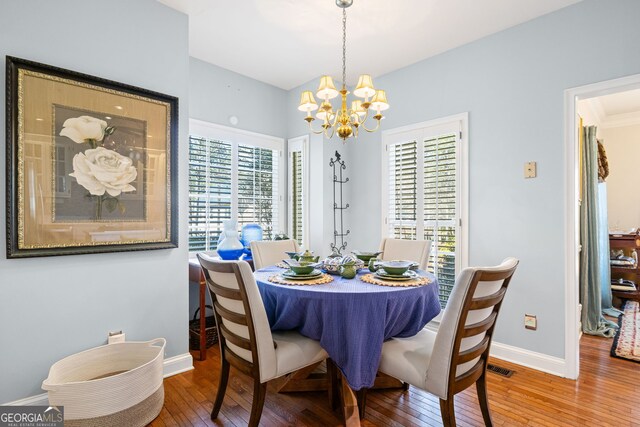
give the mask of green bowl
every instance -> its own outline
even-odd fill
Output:
[[[369,260],[373,258],[375,258],[380,254],[383,252],[363,252],[355,250],[351,252],[357,257],[357,258],[361,260],[366,264],[368,264]]]
[[[380,265],[388,274],[400,276],[407,272],[412,264],[412,262],[406,261],[384,261]]]
[[[314,269],[316,265],[314,264],[310,264],[308,265],[299,265],[297,266],[293,265],[289,265],[289,267],[294,273],[303,275],[306,274],[310,274]]]

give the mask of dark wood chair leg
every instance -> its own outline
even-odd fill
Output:
[[[358,404],[359,416],[362,420],[365,416],[366,401],[367,393],[368,388],[363,388],[359,390],[356,393]]]
[[[339,388],[337,368],[335,364],[331,359],[327,359],[326,362],[327,369],[328,389],[328,395],[332,410],[336,410],[339,405]]]
[[[254,392],[253,397],[250,417],[248,425],[250,427],[257,427],[259,424],[265,400],[267,388],[267,383],[260,383],[258,379],[254,379]]]
[[[211,420],[216,420],[217,416],[222,405],[227,386],[229,374],[230,365],[227,360],[223,359],[222,361],[218,389],[215,402],[211,414]]]
[[[492,420],[489,408],[489,403],[488,398],[486,376],[486,371],[476,382],[477,393],[479,402],[485,425],[488,427],[492,427]]]
[[[454,405],[454,400],[452,395],[446,400],[440,399],[440,406],[442,419],[444,427],[455,427],[456,425]]]

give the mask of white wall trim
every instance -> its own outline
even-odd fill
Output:
[[[44,393],[33,396],[2,404],[2,406],[39,406],[48,405],[48,397],[47,393]]]
[[[287,139],[287,161],[286,168],[287,172],[286,176],[287,182],[286,186],[287,190],[286,196],[287,200],[286,206],[287,212],[287,228],[289,237],[293,235],[292,211],[292,166],[292,153],[297,151],[302,153],[303,183],[303,237],[302,248],[306,249],[311,247],[310,242],[310,228],[311,224],[310,217],[310,162],[309,135],[303,135],[298,137]]]
[[[175,356],[165,359],[163,363],[163,377],[165,378],[194,369],[193,364],[193,359],[190,353],[186,353]],[[28,397],[3,404],[1,405],[14,406],[44,405],[48,405],[48,396],[46,392],[38,395]]]
[[[490,351],[490,356],[513,363],[561,377],[565,377],[565,360],[559,357],[555,357],[497,342],[493,342]]]
[[[163,377],[165,378],[185,372],[189,371],[194,369],[193,364],[193,358],[189,352],[168,358],[165,359],[163,365]]]
[[[580,312],[578,308],[579,300],[578,247],[579,249],[578,190],[579,186],[578,179],[579,175],[578,166],[578,130],[577,101],[640,88],[640,74],[635,75],[565,90],[564,108],[565,112],[565,174],[564,178],[565,198],[565,210],[564,214],[565,232],[564,244],[565,260],[565,360],[565,377],[572,379],[578,379],[580,367],[579,362]]]

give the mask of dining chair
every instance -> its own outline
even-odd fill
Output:
[[[439,329],[435,332],[425,328],[411,338],[394,338],[384,343],[379,370],[386,374],[424,390],[439,397],[441,413],[444,426],[455,427],[454,395],[464,390],[475,383],[479,402],[485,425],[492,426],[487,393],[486,371],[494,327],[506,290],[519,262],[516,258],[507,258],[499,266],[464,268],[457,278],[445,309]]]
[[[389,238],[383,238],[379,249],[382,253],[379,259],[386,260],[405,260],[418,262],[420,270],[421,269],[426,271],[432,242],[429,240],[412,240]]]
[[[255,268],[256,270],[273,265],[289,257],[284,252],[300,252],[300,248],[297,241],[292,239],[286,240],[264,241],[252,241],[250,245]]]
[[[213,301],[216,324],[219,332],[219,342],[221,365],[221,370],[217,394],[211,414],[211,419],[215,421],[221,408],[227,385],[230,366],[234,366],[238,370],[253,377],[254,387],[249,426],[258,426],[265,400],[268,381],[326,359],[328,355],[318,342],[293,331],[271,332],[263,303],[254,276],[248,263],[244,261],[220,261],[203,254],[197,254]]]

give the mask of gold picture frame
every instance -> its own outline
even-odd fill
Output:
[[[6,57],[7,125],[7,258],[13,258],[173,248],[178,247],[177,159],[178,125],[178,98],[119,83],[14,57]]]

